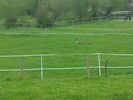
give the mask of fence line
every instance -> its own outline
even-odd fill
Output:
[[[83,70],[88,68],[86,67],[66,67],[64,68],[43,68],[43,70],[44,71],[54,71],[57,70],[55,71],[59,70],[57,71],[64,70]],[[117,67],[113,67],[109,66],[108,69],[132,69],[133,67],[133,66],[129,66]],[[21,71],[21,69],[0,69],[0,72],[16,72]],[[38,71],[42,70],[41,68],[32,68],[28,69],[23,69],[23,71]],[[96,66],[92,67],[89,68],[93,69],[98,69],[99,67],[100,66]],[[103,66],[101,66],[101,68],[106,68]]]
[[[36,54],[32,55],[0,55],[0,58],[12,58],[25,57],[40,57],[42,55],[40,54]]]
[[[14,58],[23,57],[37,57],[44,56],[42,57],[47,56],[81,56],[92,55],[96,55],[98,53],[96,53],[82,54],[83,53],[79,54],[40,54],[26,55],[0,55],[0,58],[11,58],[9,57],[13,58],[16,57]]]
[[[22,69],[24,68],[16,69],[0,69],[0,72],[8,72],[23,71],[40,71],[40,76],[42,80],[44,77],[44,71],[47,70],[78,70],[87,69],[87,67],[74,67],[58,68],[47,68],[45,67],[44,69],[43,64],[43,57],[54,56],[82,56],[95,55],[97,56],[98,66],[93,66],[89,68],[96,69],[100,70],[99,71],[99,76],[102,76],[101,68],[104,68],[104,66],[101,66],[101,56],[104,55],[119,56],[133,56],[133,54],[119,54],[103,53],[90,53],[88,54],[42,54],[26,55],[0,55],[0,58],[16,58],[31,57],[40,57],[40,68]],[[117,67],[113,67],[109,66],[108,69],[122,69],[133,68],[133,66],[127,66]]]
[[[133,28],[124,28],[126,29],[120,28],[89,28],[85,27],[87,28],[75,27],[58,27],[54,28],[13,28],[9,30],[23,30],[21,29],[28,30],[42,30],[46,31],[50,29],[64,29],[68,30],[66,29],[73,30],[87,30],[90,31],[88,30],[93,31],[115,31],[113,30],[118,31],[130,31],[128,30],[132,31],[133,29]],[[0,30],[4,30],[9,28],[0,28]]]
[[[96,21],[109,20],[107,17],[103,16],[99,17],[94,17],[90,18],[78,19],[79,20],[75,19],[63,20],[57,21],[61,23],[62,21],[65,23],[59,24],[58,22],[58,25],[55,21],[56,24],[52,23],[54,24],[51,24],[50,28],[63,26],[72,25],[82,24],[80,23],[84,24],[90,22]],[[32,29],[37,28],[43,28],[44,26],[40,24],[30,23],[17,23],[13,25],[14,26],[10,25],[12,26],[8,25],[12,28],[19,28],[17,29],[22,28],[24,29],[28,27],[29,28],[34,28]],[[0,28],[4,28],[8,27],[6,26],[2,24],[1,26],[0,24]]]
[[[25,57],[39,57],[44,56],[42,57],[46,56],[44,57],[49,56],[81,56],[94,55],[100,55],[98,54],[103,55],[117,56],[133,56],[133,54],[120,54],[106,53],[90,53],[86,54],[82,53],[77,53],[79,54],[40,54],[26,55],[0,55],[0,58],[12,58],[16,57],[14,58]]]
[[[111,54],[101,53],[101,55],[105,55],[116,56],[133,56],[133,54]]]
[[[90,31],[88,30],[93,31],[115,31],[113,30],[118,31],[126,31],[133,30],[133,28],[130,28],[126,29],[128,28],[124,29],[116,29],[112,28],[114,29],[110,28],[106,29],[108,28],[82,28],[74,27],[76,28],[72,27],[58,27],[58,29],[67,29],[71,30],[69,29],[74,30],[86,30]]]
[[[91,36],[95,36],[108,35],[119,35],[132,36],[133,34],[131,33],[120,33],[122,32],[118,33],[119,32],[115,33],[107,33],[109,32],[105,33],[106,32],[102,33],[104,32],[100,33],[76,33],[78,32],[74,33],[47,33],[49,32],[45,33],[36,33],[38,34],[30,33],[16,33],[12,32],[14,33],[0,33],[0,35],[84,35],[88,36],[86,35]]]

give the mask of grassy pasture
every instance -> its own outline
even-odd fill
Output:
[[[3,100],[30,100],[28,99],[37,100],[98,100],[133,100],[133,84],[133,69],[109,69],[108,71],[109,75],[107,79],[104,76],[104,69],[102,69],[102,76],[100,79],[98,76],[98,69],[91,69],[91,79],[87,79],[87,74],[86,70],[75,70],[49,71],[45,71],[44,74],[45,79],[40,81],[40,71],[25,71],[23,74],[24,79],[20,81],[20,72],[0,72],[0,99]],[[10,55],[33,54],[75,54],[104,53],[133,54],[133,49],[132,45],[133,43],[133,28],[132,30],[133,23],[125,23],[122,21],[104,21],[102,22],[98,22],[64,27],[48,29],[0,29],[0,55]],[[52,56],[48,57],[43,57],[43,61],[44,67],[50,68],[54,68],[77,67],[82,67],[86,65],[86,56]],[[120,66],[133,66],[133,57],[123,56],[111,56],[101,55],[101,65],[104,66],[105,64],[105,59],[109,59],[109,66],[115,67]],[[20,64],[20,58],[0,58],[0,69],[6,69],[19,68]],[[40,68],[40,57],[28,57],[24,59],[24,68]],[[89,55],[89,66],[98,66],[97,55]],[[80,42],[78,45],[76,42],[77,38]]]

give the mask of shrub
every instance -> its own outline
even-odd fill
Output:
[[[37,21],[37,27],[46,28],[44,27],[49,27],[53,26],[53,22],[51,18],[48,16],[47,12],[42,9],[40,10],[38,10],[36,15]]]
[[[10,16],[6,18],[5,25],[7,28],[11,28],[16,26],[17,20],[18,19],[14,16]]]

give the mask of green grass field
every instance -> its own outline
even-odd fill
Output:
[[[0,72],[0,100],[36,100],[133,100],[133,69],[108,69],[108,77],[104,78],[104,68],[102,68],[102,77],[99,77],[98,69],[91,69],[90,79],[87,78],[87,70],[72,70],[44,71],[44,80],[40,80],[40,71],[24,71],[23,76],[23,81],[21,78],[20,72]],[[131,23],[115,20],[117,21],[103,21],[85,24],[76,25],[70,26],[47,29],[0,29],[0,55],[21,55],[44,54],[79,54],[102,53],[125,54],[133,54],[133,27],[132,29],[133,23]],[[77,67],[81,67],[86,66],[86,55],[79,56],[51,56],[43,57],[43,66],[46,68],[56,68]],[[105,66],[105,60],[108,59],[108,66],[116,67],[127,66],[133,66],[133,56],[115,56],[101,55],[101,66]],[[0,58],[0,69],[15,69],[19,68],[21,56],[20,58]],[[40,57],[27,57],[23,59],[24,68],[40,68]],[[89,59],[88,58],[90,67],[98,66],[97,55],[88,55]],[[78,45],[76,42],[77,39],[80,43]]]

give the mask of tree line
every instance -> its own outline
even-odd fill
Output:
[[[77,19],[81,19],[97,17],[102,16],[108,16],[109,13],[113,11],[117,11],[132,10],[132,6],[131,4],[132,0],[0,0],[0,17],[5,26],[9,27],[13,26],[17,23],[35,23],[36,25],[36,27],[48,27],[52,26],[56,22],[60,20]]]

